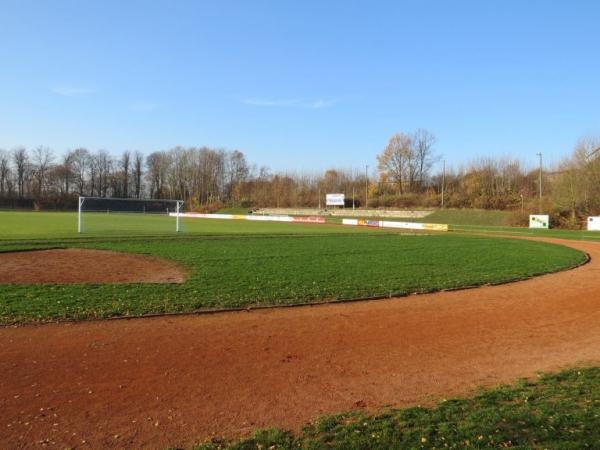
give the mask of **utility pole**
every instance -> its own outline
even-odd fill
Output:
[[[366,165],[365,168],[365,209],[368,208],[368,167],[370,166]]]
[[[321,190],[319,187],[318,192],[318,209],[321,210]]]
[[[441,207],[443,210],[444,206],[445,186],[445,160],[443,160],[443,168],[442,179],[441,198]]]
[[[541,214],[542,204],[542,200],[543,196],[542,192],[542,169],[543,171],[542,153],[540,152],[536,154],[539,158],[539,209]]]

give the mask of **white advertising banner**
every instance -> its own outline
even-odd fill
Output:
[[[549,227],[549,215],[530,215],[529,218],[529,228],[535,228],[548,229]]]
[[[345,196],[346,195],[338,193],[335,193],[331,194],[326,194],[326,205],[329,206],[344,206]]]
[[[247,215],[244,219],[251,221],[267,221],[288,222],[293,222],[293,217],[289,216],[262,216],[258,215],[254,216],[252,215]]]
[[[590,231],[600,231],[600,216],[590,216],[592,217],[588,217],[587,226],[587,230]]]
[[[411,229],[417,229],[421,230],[425,229],[423,223],[412,223],[404,222],[386,221],[382,221],[381,224],[382,227],[392,228]]]
[[[179,217],[196,218],[219,219],[235,219],[234,215],[230,214],[215,214],[195,213],[179,213]],[[168,216],[176,217],[178,213],[174,213],[170,212]]]
[[[265,215],[243,215],[221,214],[189,213],[180,213],[178,217],[189,218],[216,219],[237,220],[257,221],[274,222],[289,222],[315,224],[325,224],[327,220],[323,217],[309,216]],[[177,213],[171,213],[168,215],[175,217]]]
[[[394,228],[414,230],[435,231],[448,231],[448,224],[417,223],[409,222],[383,221],[359,219],[342,219],[342,225],[364,226],[386,228]]]

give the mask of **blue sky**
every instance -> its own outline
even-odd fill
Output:
[[[211,146],[242,150],[253,163],[291,170],[375,166],[375,159],[392,133],[425,127],[437,136],[436,150],[452,165],[459,165],[481,156],[512,155],[533,166],[536,152],[543,152],[547,161],[556,161],[569,152],[580,136],[600,135],[600,2],[500,1],[258,1],[54,1],[0,0],[0,147],[49,145],[58,153],[75,147],[104,148],[115,154],[127,149],[148,152],[178,145]]]

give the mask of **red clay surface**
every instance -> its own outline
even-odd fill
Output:
[[[475,388],[505,382],[570,365],[600,361],[600,244],[565,241],[567,245],[589,252],[593,260],[581,268],[513,284],[387,300],[222,314],[0,328],[0,448],[37,448],[43,443],[55,448],[164,448],[168,446],[187,446],[214,435],[232,437],[247,434],[257,427],[276,426],[295,430],[317,416],[351,410],[364,405],[371,412],[387,405],[401,406],[428,403],[447,397],[468,394]]]
[[[62,284],[85,283],[181,283],[185,281],[185,272],[174,262],[153,257],[108,251],[79,249],[54,249],[33,251],[0,253],[0,284],[37,284],[41,283]]]

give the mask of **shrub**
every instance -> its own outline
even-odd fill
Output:
[[[510,226],[521,227],[528,227],[529,223],[529,213],[524,212],[520,211],[515,211],[511,213],[511,214],[507,220],[507,224]]]

